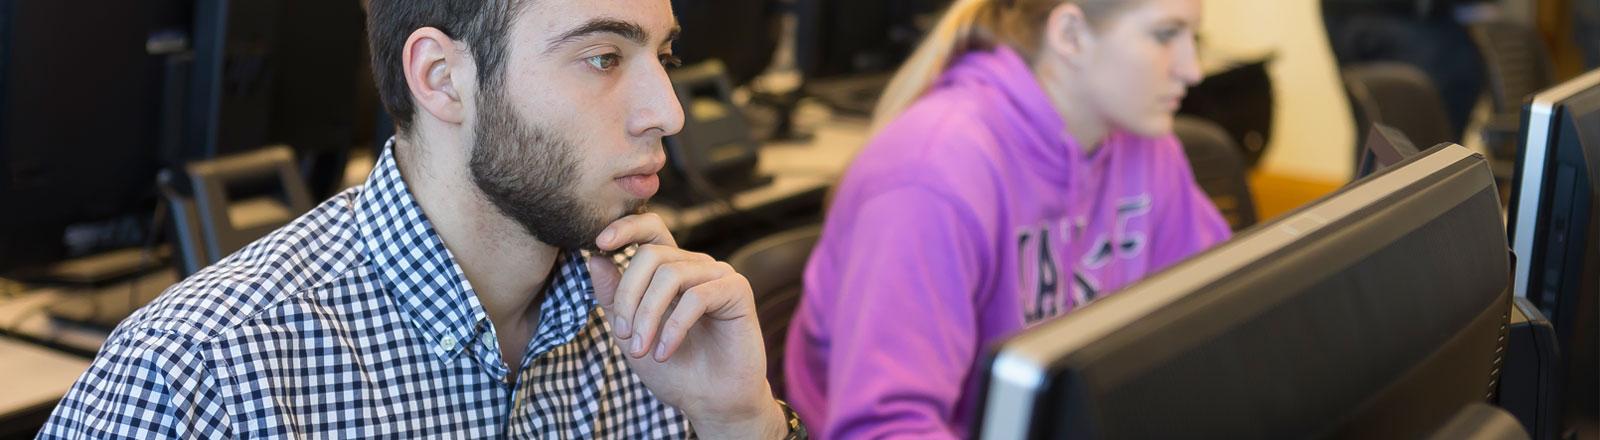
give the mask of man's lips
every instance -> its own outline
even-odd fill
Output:
[[[621,188],[637,198],[649,198],[659,190],[660,182],[657,174],[664,166],[664,159],[660,160],[654,160],[650,162],[630,169],[614,179]]]

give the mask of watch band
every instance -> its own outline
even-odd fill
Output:
[[[784,438],[786,440],[805,440],[809,439],[809,435],[805,426],[801,421],[798,415],[787,403],[782,400],[776,400],[785,416],[788,433]]]

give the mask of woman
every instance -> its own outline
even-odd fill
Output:
[[[1036,322],[1070,311],[1228,237],[1227,225],[1195,184],[1181,147],[1171,135],[1172,115],[1187,87],[1200,80],[1193,33],[1199,14],[1199,0],[958,0],[892,81],[875,114],[876,135],[851,166],[831,206],[822,237],[807,266],[805,295],[788,336],[786,363],[787,398],[821,438],[965,437],[977,402],[976,363],[990,344]]]

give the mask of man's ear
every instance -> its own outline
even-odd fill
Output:
[[[441,31],[430,26],[413,31],[404,45],[402,59],[404,76],[416,107],[446,123],[461,124],[464,120],[464,105],[458,87],[462,86],[455,77],[454,64],[466,62],[457,50],[456,43]]]
[[[1062,59],[1070,66],[1080,65],[1095,36],[1080,6],[1067,2],[1052,9],[1047,19],[1043,35],[1044,51]]]

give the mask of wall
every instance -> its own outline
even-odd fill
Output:
[[[1320,181],[1345,181],[1351,173],[1354,133],[1349,108],[1337,75],[1337,68],[1327,43],[1318,0],[1203,0],[1203,14],[1200,34],[1205,48],[1222,53],[1255,53],[1270,51],[1276,54],[1270,68],[1277,105],[1272,135],[1262,167],[1264,172]]]

